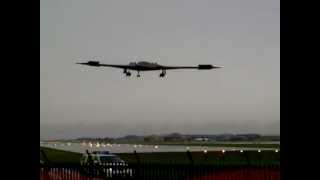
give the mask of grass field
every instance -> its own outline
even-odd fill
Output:
[[[66,151],[49,148],[44,147],[40,147],[40,151],[41,149],[45,154],[45,155],[49,161],[49,163],[78,163],[80,162],[81,154],[79,153],[70,152]],[[43,154],[41,152],[40,154],[40,159],[45,161],[45,158]]]
[[[280,166],[280,152],[270,151],[263,151],[259,152],[255,151],[235,152],[230,151],[225,153],[213,151],[208,151],[207,153],[201,152],[190,152],[190,156],[188,156],[187,152],[168,152],[146,153],[138,153],[137,156],[132,153],[126,153],[116,154],[119,156],[129,164],[133,164],[137,163],[139,158],[141,163],[156,164],[190,164],[191,162],[189,157],[191,157],[194,164],[227,165],[261,165]],[[42,147],[41,148],[47,157],[50,163],[80,163],[81,154],[77,153],[54,149]],[[43,155],[40,152],[40,158],[44,159]]]

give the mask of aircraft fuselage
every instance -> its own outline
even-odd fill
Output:
[[[129,62],[129,66],[126,68],[130,70],[143,71],[160,70],[162,69],[162,66],[157,64],[158,63],[152,63],[144,61],[142,61],[135,63],[136,62],[130,63]]]

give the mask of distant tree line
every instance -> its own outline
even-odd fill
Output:
[[[258,134],[219,134],[215,135],[201,134],[203,135],[197,134],[191,134],[170,133],[172,134],[157,135],[155,134],[143,136],[131,135],[127,135],[122,137],[116,138],[107,137],[101,138],[84,137],[75,139],[75,141],[83,142],[85,141],[90,142],[94,142],[117,143],[131,143],[129,142],[136,143],[143,142],[147,143],[158,142],[186,142],[217,141],[217,142],[230,141],[280,141],[280,136],[274,135],[276,136],[266,136]]]

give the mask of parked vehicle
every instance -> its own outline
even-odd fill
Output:
[[[114,154],[112,154],[107,151],[94,151],[91,153],[87,152],[83,154],[80,163],[82,167],[82,171],[87,174],[91,174],[106,177],[128,177],[132,176],[132,169],[128,167],[128,164],[118,156]]]

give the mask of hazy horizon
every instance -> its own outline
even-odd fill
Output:
[[[162,136],[176,133],[178,132],[171,132],[173,133],[157,134],[150,134],[140,135],[132,134],[128,134],[121,136],[100,136],[102,137],[96,136],[81,136],[77,137],[61,138],[50,138],[46,139],[44,138],[39,140],[71,140],[75,139],[90,138],[121,138],[127,136],[137,136],[142,137],[152,135]],[[216,135],[231,134],[235,135],[250,134],[256,134],[254,133],[242,133],[238,134],[230,133],[212,134],[187,134],[179,133],[177,134],[186,135]],[[279,136],[280,138],[280,134],[260,134],[258,135],[265,136]]]
[[[145,0],[128,1],[110,0],[103,1],[99,0],[41,0],[40,18],[40,139],[74,138],[91,136],[103,137],[107,136],[114,137],[130,134],[144,135],[149,134],[163,134],[177,132],[184,134],[213,134],[228,133],[241,134],[246,133],[269,134],[280,134],[280,0],[265,1],[261,0],[201,0],[197,1],[187,0],[163,0],[159,1]],[[133,61],[150,61],[165,65],[178,65],[185,66],[203,64],[222,66],[224,68],[207,71],[187,70],[169,70],[164,79],[158,77],[160,72],[142,72],[139,79],[135,77],[136,72],[129,78],[125,77],[121,69],[88,67],[74,64],[80,61],[86,61],[94,59],[103,63],[116,64],[127,64]]]

